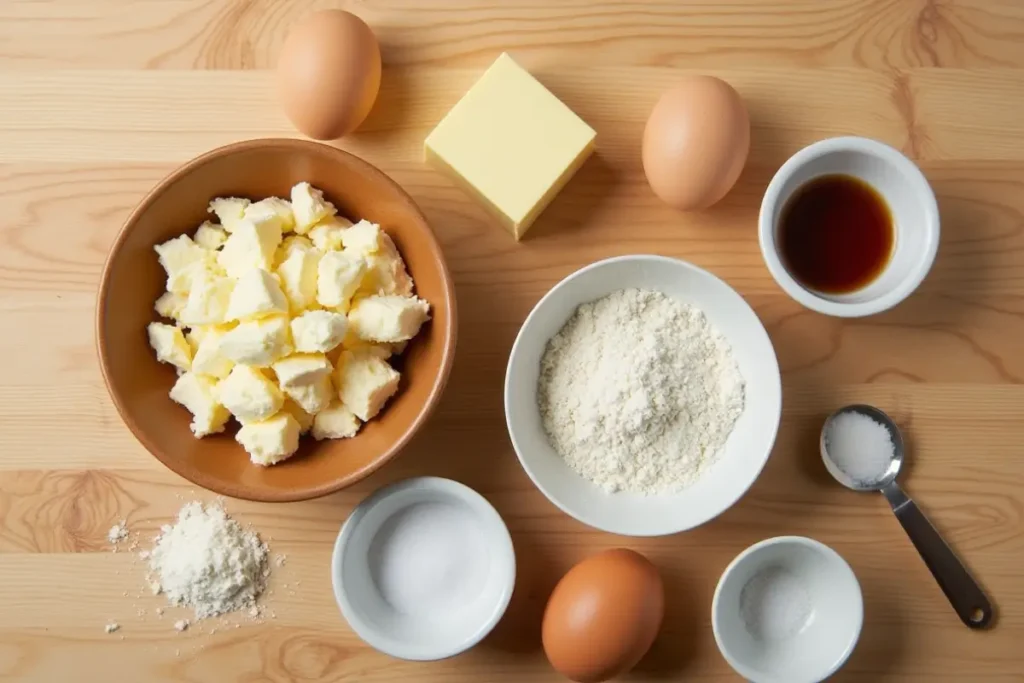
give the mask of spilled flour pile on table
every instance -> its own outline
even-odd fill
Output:
[[[654,290],[626,289],[581,306],[550,342],[542,359],[538,398],[543,424],[554,448],[576,472],[612,493],[621,490],[652,494],[679,490],[691,484],[716,457],[744,409],[744,382],[727,341],[708,321],[702,311]]]
[[[246,608],[255,609],[257,599],[263,591],[270,573],[267,546],[253,530],[245,529],[228,516],[221,505],[212,503],[205,506],[199,502],[190,502],[182,508],[174,525],[165,525],[156,539],[154,547],[144,555],[153,574],[152,586],[155,593],[164,593],[172,604],[193,608],[197,620]]]

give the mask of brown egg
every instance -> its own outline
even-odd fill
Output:
[[[359,17],[341,10],[326,10],[311,14],[292,28],[282,48],[277,65],[277,90],[285,113],[299,131],[314,139],[327,140],[338,138],[356,129],[365,119],[377,97],[381,76],[381,59],[379,45],[371,29]]]
[[[642,147],[643,167],[650,186],[658,197],[671,206],[684,211],[705,209],[718,201],[732,188],[740,174],[748,156],[750,143],[750,125],[748,113],[740,96],[728,83],[710,76],[694,76],[664,93],[652,111],[645,128]]]
[[[653,643],[662,622],[664,607],[663,584],[656,568],[642,555],[627,549],[612,549],[589,557],[572,568],[556,586],[547,603],[542,624],[543,647],[552,666],[564,676],[581,683],[604,681],[628,671],[636,665]]]

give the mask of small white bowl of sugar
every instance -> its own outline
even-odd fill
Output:
[[[398,658],[421,661],[444,659],[470,649],[486,636],[501,619],[510,600],[515,582],[516,566],[512,540],[502,518],[483,496],[461,483],[437,477],[420,477],[395,483],[377,491],[358,506],[343,525],[335,545],[332,561],[332,582],[336,598],[345,619],[360,638],[379,651]]]
[[[856,646],[863,624],[863,600],[860,586],[852,570],[838,553],[818,541],[802,537],[788,536],[768,539],[749,547],[733,560],[723,573],[713,597],[712,622],[716,644],[731,667],[745,679],[757,683],[815,683],[831,676],[846,662]]]

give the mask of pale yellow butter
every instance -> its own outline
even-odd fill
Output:
[[[235,365],[231,360],[222,354],[220,346],[221,341],[226,332],[211,326],[203,332],[194,352],[192,363],[192,371],[198,374],[210,376],[220,380],[226,378]]]
[[[317,294],[318,266],[322,253],[311,246],[307,248],[300,243],[293,243],[288,248],[282,260],[276,269],[281,281],[282,288],[288,300],[292,313],[297,314],[317,305]],[[304,236],[296,239],[305,240]]]
[[[307,182],[300,182],[291,189],[291,204],[295,219],[295,232],[302,234],[308,233],[315,224],[335,214],[336,210],[333,204],[325,199],[321,190],[313,187]]]
[[[361,425],[360,421],[350,410],[340,403],[336,402],[314,416],[312,431],[314,438],[318,440],[348,438],[355,436]]]
[[[149,324],[147,329],[150,345],[154,350],[159,361],[171,364],[184,371],[190,370],[192,362],[192,350],[179,327],[162,323],[155,322]]]
[[[337,347],[345,338],[348,328],[348,322],[345,315],[333,311],[317,310],[307,312],[291,320],[291,329],[294,346],[297,351],[311,353],[326,353]]]
[[[216,384],[216,399],[242,423],[253,422],[264,420],[275,414],[282,406],[284,397],[279,388],[257,369],[246,365],[236,365],[226,378]]]
[[[298,450],[301,427],[298,421],[288,412],[282,411],[263,421],[243,424],[236,435],[236,439],[248,452],[253,463],[264,466],[276,464],[290,457]]]
[[[249,365],[256,367],[269,367],[276,361],[291,353],[289,322],[286,316],[275,316],[242,323],[225,334],[220,341],[220,352],[234,363]]]
[[[170,398],[188,409],[193,416],[190,427],[195,436],[199,438],[223,431],[227,422],[230,418],[230,412],[216,400],[216,386],[212,379],[187,372],[179,377],[169,393]]]
[[[343,217],[334,216],[321,221],[309,230],[308,236],[317,248],[324,251],[337,251],[343,248],[342,234],[353,224]]]
[[[348,314],[348,321],[355,334],[361,339],[376,342],[402,342],[413,338],[419,331],[423,323],[429,319],[429,306],[426,301],[413,297],[385,295],[372,296],[356,301],[352,306]]]
[[[366,261],[358,255],[353,255],[346,252],[331,251],[323,254],[318,264],[317,301],[324,307],[346,311],[352,298],[358,289],[366,270]]]
[[[243,216],[244,219],[257,223],[268,221],[279,223],[282,232],[288,232],[294,229],[295,219],[290,202],[278,197],[270,197],[246,206]]]
[[[162,317],[177,320],[180,316],[183,309],[187,301],[187,296],[172,292],[166,292],[158,298],[154,306],[155,311]]]
[[[194,278],[192,287],[185,305],[179,315],[179,321],[189,326],[221,324],[225,321],[232,292],[236,283],[229,278],[212,275],[206,271]]]
[[[212,265],[210,252],[193,242],[186,234],[155,246],[154,248],[167,275],[166,289],[170,292],[182,294],[188,294],[192,286],[192,281],[194,277],[209,269]]]
[[[243,220],[238,224],[216,256],[217,262],[230,277],[239,278],[252,269],[272,270],[276,251],[282,240],[281,224],[273,220],[257,222]]]
[[[589,156],[594,147],[596,132],[507,54],[502,54],[429,135],[425,142],[425,155],[428,162],[474,196],[518,239]]]
[[[288,314],[289,304],[277,279],[267,271],[260,269],[252,269],[239,277],[232,292],[225,316],[227,320],[247,320],[280,314]]]
[[[219,249],[225,242],[227,238],[227,233],[222,227],[205,220],[198,228],[195,235],[194,242],[205,249],[212,251]]]
[[[331,401],[336,398],[330,374],[316,378],[312,383],[291,386],[282,389],[288,397],[292,399],[307,412],[314,415],[327,408]]]
[[[297,353],[281,359],[273,363],[272,367],[282,388],[288,388],[312,383],[323,377],[329,377],[333,369],[332,365],[325,355],[312,353]]]
[[[378,249],[374,252],[363,255],[367,262],[367,272],[356,294],[391,294],[405,296],[411,295],[413,291],[413,282],[407,271],[405,264],[391,238],[385,233],[381,231],[378,237]]]
[[[282,410],[292,416],[298,424],[300,429],[300,434],[306,434],[312,428],[314,420],[314,415],[303,409],[303,407],[290,398],[286,398]]]
[[[336,373],[336,384],[341,402],[361,420],[365,422],[378,414],[388,400],[397,392],[400,376],[388,363],[371,352],[357,349],[344,351],[340,356]]]
[[[217,198],[211,201],[208,208],[208,212],[215,214],[223,227],[228,233],[233,232],[242,221],[244,216],[244,212],[250,203],[249,199],[230,197],[232,198]]]

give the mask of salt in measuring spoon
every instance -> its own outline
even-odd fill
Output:
[[[849,405],[835,412],[825,421],[820,438],[820,452],[826,468],[835,479],[848,488],[858,491],[881,491],[890,503],[894,513],[963,623],[971,628],[983,628],[990,625],[994,616],[990,601],[959,559],[917,506],[902,490],[895,481],[904,460],[904,447],[901,434],[897,426],[883,411],[868,405]],[[893,447],[890,461],[880,477],[867,481],[851,477],[829,454],[829,433],[835,419],[851,413],[863,415],[883,426],[889,433]]]

